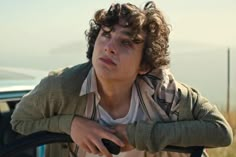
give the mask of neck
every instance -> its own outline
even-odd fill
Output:
[[[131,95],[132,87],[132,83],[119,83],[117,82],[113,83],[111,82],[98,80],[98,84],[97,82],[98,87],[98,91],[101,97],[101,99],[108,101],[111,105],[114,104],[118,103],[124,101],[122,100],[130,99]]]
[[[103,80],[98,78],[97,81],[97,83],[98,91],[101,97],[100,105],[114,118],[118,118],[123,117],[128,113],[130,104],[132,89],[133,82],[121,82],[117,81],[113,82],[114,81]]]

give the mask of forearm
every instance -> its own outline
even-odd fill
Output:
[[[133,145],[140,150],[144,150],[152,152],[156,152],[161,150],[168,145],[183,146],[183,147],[192,146],[204,146],[213,147],[226,146],[230,144],[232,139],[231,135],[225,127],[220,124],[216,124],[209,122],[197,120],[193,121],[180,121],[176,122],[166,123],[153,122],[153,123],[140,122],[128,126],[128,132],[129,142]]]
[[[229,145],[232,141],[233,137],[231,128],[230,127],[223,117],[215,107],[209,113],[200,119],[194,120],[185,121],[167,122],[153,122],[149,123],[145,122],[138,122],[134,124],[130,124],[127,129],[128,136],[129,142],[139,150],[144,150],[152,152],[156,152],[161,150],[167,146],[167,145],[182,146],[182,147],[195,146],[216,147],[225,146]]]
[[[35,132],[42,131],[57,132],[70,134],[70,128],[72,120],[74,116],[75,115],[63,115],[55,116],[47,118],[35,119],[32,117],[30,118],[29,116],[28,118],[24,117],[24,118],[13,115],[12,118],[11,122],[13,130],[14,130],[22,134],[27,135]]]
[[[22,99],[17,105],[13,113],[11,122],[13,130],[14,130],[22,134],[28,134],[39,131],[62,132],[70,134],[70,126],[74,115],[65,113],[63,114],[59,114],[59,110],[61,110],[62,103],[61,102],[61,95],[58,89],[60,89],[60,86],[52,77],[48,78],[42,80],[38,86],[28,94],[22,98]]]

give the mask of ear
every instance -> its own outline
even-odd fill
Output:
[[[140,67],[138,74],[140,75],[144,75],[148,73],[151,69],[150,66],[149,66],[146,64],[142,64]]]

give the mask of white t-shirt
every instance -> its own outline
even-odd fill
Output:
[[[99,115],[99,123],[105,126],[113,126],[117,124],[123,124],[134,123],[135,121],[144,120],[145,116],[142,110],[140,104],[139,106],[139,101],[136,87],[133,84],[132,91],[130,106],[129,110],[126,116],[121,118],[115,119],[112,118],[103,108],[103,107],[98,104],[97,109],[97,111]],[[117,155],[113,155],[113,157],[127,157],[131,156],[129,154],[133,151],[139,151],[137,150],[133,150],[126,152],[122,152]],[[86,153],[86,157],[99,157],[99,155],[97,155]]]

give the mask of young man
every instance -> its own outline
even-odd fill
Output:
[[[87,56],[90,62],[50,73],[50,75],[42,80],[38,86],[21,100],[12,116],[11,124],[15,130],[23,134],[28,134],[43,130],[70,134],[75,144],[65,148],[61,144],[47,145],[47,156],[67,156],[72,155],[86,157],[104,155],[108,157],[112,156],[103,144],[101,139],[109,139],[121,147],[122,152],[118,157],[143,156],[176,156],[176,153],[162,151],[167,145],[180,146],[195,146],[216,147],[229,145],[232,141],[232,131],[229,125],[215,106],[211,104],[194,89],[186,85],[177,82],[168,69],[169,60],[168,47],[169,28],[162,14],[156,7],[153,2],[147,2],[143,10],[129,3],[112,5],[108,11],[102,10],[97,11],[87,33],[88,45]]]

